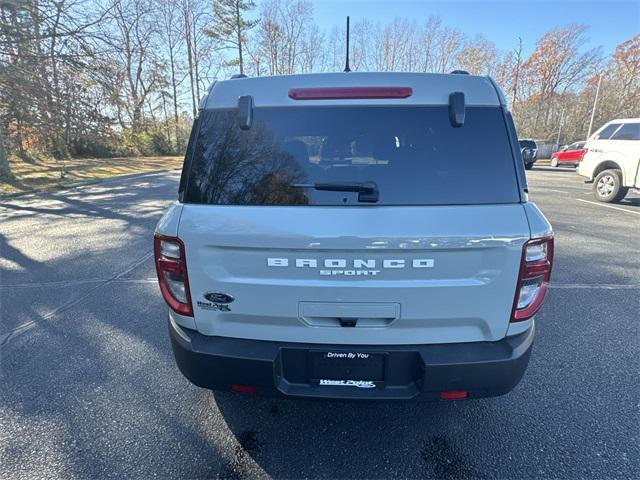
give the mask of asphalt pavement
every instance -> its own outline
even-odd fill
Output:
[[[0,201],[0,478],[267,478],[640,478],[640,326],[640,195],[634,194],[618,205],[595,203],[588,187],[571,169],[538,167],[528,173],[531,197],[551,221],[557,237],[552,289],[537,319],[537,337],[529,367],[521,384],[508,395],[493,399],[426,404],[370,403],[276,400],[199,389],[184,379],[175,366],[167,334],[166,311],[155,281],[151,250],[153,228],[166,206],[175,199],[179,174],[171,172],[115,180],[56,193],[34,194]]]

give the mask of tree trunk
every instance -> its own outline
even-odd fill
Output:
[[[192,103],[192,109],[193,117],[195,118],[197,111],[197,106],[195,94],[196,94],[194,83],[194,79],[192,47],[191,30],[190,20],[189,15],[189,11],[185,7],[184,14],[184,24],[185,32],[184,36],[186,43],[188,66],[188,70],[190,82]]]
[[[3,126],[0,122],[0,179],[12,179],[13,177],[8,159],[5,148],[4,141],[4,133]]]
[[[242,40],[242,23],[240,11],[240,5],[239,1],[236,1],[236,19],[237,39],[239,59],[239,64],[240,74],[242,75],[244,74],[243,63]]]
[[[174,122],[174,124],[176,141],[175,145],[178,152],[182,149],[180,136],[179,131],[179,117],[178,113],[177,92],[177,84],[175,72],[175,62],[173,49],[172,45],[169,50],[170,56],[170,69],[171,73],[172,95]]]
[[[199,63],[197,35],[197,31],[196,18],[195,14],[192,15],[193,21],[193,57],[195,78],[196,98],[199,102],[201,98],[200,89]]]

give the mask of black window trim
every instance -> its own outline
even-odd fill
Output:
[[[189,180],[191,169],[192,160],[195,150],[195,141],[200,128],[199,115],[197,115],[194,119],[187,145],[179,184],[178,195],[178,200],[184,204],[184,196]]]

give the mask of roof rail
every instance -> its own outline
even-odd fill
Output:
[[[469,75],[469,72],[465,70],[454,70],[449,73],[453,74],[468,75]]]
[[[248,78],[247,75],[240,73],[239,74],[235,74],[230,77],[230,79]]]

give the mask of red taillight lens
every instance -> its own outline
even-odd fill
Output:
[[[550,279],[552,267],[554,242],[553,236],[530,240],[523,246],[519,276],[512,311],[511,322],[523,321],[532,317],[538,311],[542,304]]]
[[[160,289],[163,297],[169,306],[177,313],[187,316],[193,316],[188,280],[184,245],[180,239],[173,237],[169,237],[156,234],[154,238],[155,263]]]
[[[247,394],[256,394],[257,392],[257,387],[237,384],[231,384],[231,389],[233,392]]]
[[[398,98],[407,98],[412,95],[412,88],[408,87],[328,87],[326,88],[294,88],[289,90],[288,95],[292,100],[319,100],[342,99],[375,99]]]
[[[468,397],[468,392],[466,391],[446,391],[444,392],[440,392],[439,396],[441,400],[451,400],[464,399]]]

